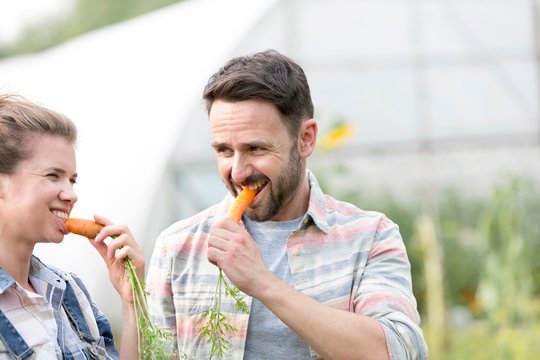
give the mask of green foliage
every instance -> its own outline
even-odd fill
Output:
[[[534,324],[494,329],[484,322],[476,322],[465,329],[458,329],[452,332],[451,336],[452,340],[449,346],[446,358],[448,360],[467,360],[471,359],[480,360],[528,360],[537,359],[540,352],[540,342],[537,341],[540,336],[540,324]]]
[[[180,0],[117,0],[113,1],[105,0],[78,0],[75,4],[72,12],[61,19],[45,19],[41,22],[26,29],[16,43],[4,48],[0,47],[0,58],[5,57],[41,51],[59,44],[90,31],[133,18],[146,13],[182,1]]]
[[[127,257],[125,264],[126,271],[130,279],[133,295],[134,304],[137,323],[137,327],[139,334],[138,343],[139,359],[150,360],[167,360],[173,358],[175,350],[173,347],[173,335],[168,331],[159,328],[153,324],[149,316],[148,307],[146,298],[147,294],[144,287],[144,283],[139,279],[131,260]]]
[[[479,225],[481,232],[480,242],[481,254],[484,259],[478,291],[479,297],[492,325],[497,326],[508,324],[515,324],[529,317],[523,306],[532,295],[532,268],[531,264],[534,239],[528,239],[524,225],[526,217],[523,200],[530,196],[530,192],[524,193],[522,184],[517,180],[513,180],[509,185],[497,189],[481,214]]]
[[[478,233],[477,224],[481,209],[482,201],[478,199],[473,199],[462,197],[456,189],[448,189],[440,194],[439,204],[438,208],[440,235],[443,246],[446,279],[448,280],[445,284],[447,296],[447,302],[449,306],[462,305],[468,306],[473,312],[477,312],[475,294],[478,283],[481,264],[478,246]]]
[[[205,325],[201,328],[200,333],[201,337],[211,344],[210,360],[215,356],[222,358],[228,351],[230,347],[229,337],[238,330],[226,320],[228,319],[221,310],[222,300],[222,294],[232,297],[235,301],[235,309],[245,314],[249,312],[248,306],[237,287],[229,285],[224,276],[222,269],[219,268],[218,280],[216,286],[213,306],[202,314],[206,319]]]

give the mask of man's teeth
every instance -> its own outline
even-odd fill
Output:
[[[68,214],[65,212],[60,211],[56,210],[53,210],[52,213],[59,218],[63,220],[67,219],[68,218]]]
[[[250,190],[257,190],[266,184],[264,183],[266,182],[262,181],[254,184],[251,184],[247,186]]]

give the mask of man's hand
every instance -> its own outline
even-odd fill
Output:
[[[229,219],[225,218],[217,222],[212,229],[208,241],[208,249],[207,254],[209,261],[218,266],[224,271],[230,281],[235,285],[243,292],[253,297],[257,297],[258,293],[266,288],[265,284],[275,278],[265,265],[258,247],[256,243],[247,231],[240,225]]]

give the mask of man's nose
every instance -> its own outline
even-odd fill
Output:
[[[234,182],[241,183],[245,181],[252,173],[252,167],[249,161],[248,156],[242,154],[236,153],[234,156],[233,164],[232,165],[231,176]]]

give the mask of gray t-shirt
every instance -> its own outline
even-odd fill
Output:
[[[244,360],[285,359],[311,359],[309,349],[306,343],[301,339],[266,307],[261,302],[254,298],[252,302],[247,333],[247,338],[244,356]],[[255,222],[248,219],[244,215],[243,219],[246,228],[258,245],[265,263],[269,269],[274,275],[287,284],[291,284],[291,277],[286,249],[286,245],[289,235],[299,227],[302,218],[289,221],[277,222]]]

